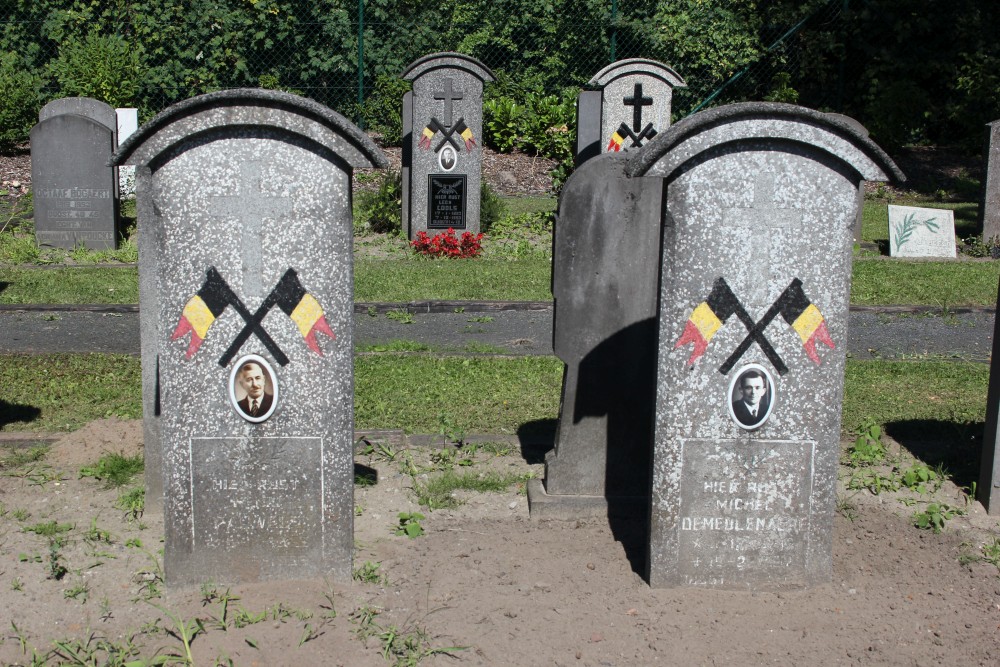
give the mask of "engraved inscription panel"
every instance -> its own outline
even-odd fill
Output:
[[[256,551],[294,557],[317,547],[321,543],[322,525],[322,439],[314,437],[256,437],[252,438],[192,438],[190,442],[193,543],[195,547],[225,552],[234,549],[252,549]]]
[[[466,175],[443,176],[439,175],[428,175],[428,229],[466,229]]]
[[[728,581],[779,582],[783,584],[805,584],[815,445],[814,441],[757,440],[752,439],[724,440],[689,439],[682,442],[684,477],[681,482],[681,501],[678,522],[678,574],[683,584],[697,586],[726,586]]]

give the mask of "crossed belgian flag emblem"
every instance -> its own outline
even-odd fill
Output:
[[[255,313],[251,313],[214,267],[210,267],[201,289],[187,301],[177,326],[170,339],[175,340],[191,333],[185,358],[190,359],[198,350],[207,336],[210,328],[228,306],[233,306],[243,318],[246,325],[220,360],[220,365],[226,366],[250,335],[256,335],[281,365],[288,364],[288,359],[260,323],[274,306],[278,307],[294,322],[309,348],[323,356],[316,338],[317,332],[335,338],[334,334],[326,320],[324,311],[318,300],[304,289],[294,269],[288,269]]]
[[[682,334],[675,345],[675,349],[688,344],[694,345],[687,366],[692,366],[705,352],[711,339],[729,318],[735,314],[746,326],[749,334],[719,370],[726,374],[753,343],[757,343],[782,376],[788,369],[768,340],[763,335],[763,331],[779,313],[799,336],[806,354],[818,366],[821,362],[815,343],[821,342],[831,349],[835,348],[821,311],[812,303],[803,290],[801,281],[796,277],[758,322],[753,321],[724,279],[720,277],[715,282],[708,298],[696,306],[689,318]]]

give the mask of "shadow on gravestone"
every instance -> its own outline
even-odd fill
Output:
[[[659,179],[627,179],[623,154],[611,153],[586,161],[568,180],[561,195],[554,237],[553,284],[554,306],[553,349],[565,365],[559,425],[554,450],[547,455],[544,483],[534,479],[528,488],[531,516],[561,518],[642,513],[648,489],[656,331],[655,324],[663,185]]]
[[[684,119],[627,159],[628,175],[663,178],[667,190],[662,245],[658,318],[657,393],[651,489],[648,577],[653,588],[679,585],[756,590],[815,585],[829,580],[832,572],[832,525],[840,447],[840,430],[852,256],[852,230],[857,214],[859,181],[905,178],[884,152],[850,124],[807,109],[784,104],[750,103],[716,108]]]
[[[147,502],[163,501],[166,538],[165,567],[168,584],[188,584],[206,580],[239,581],[327,576],[349,581],[353,543],[353,268],[350,193],[352,167],[384,167],[388,162],[367,136],[338,114],[311,100],[275,91],[238,89],[200,96],[169,107],[124,143],[114,160],[137,166],[144,427],[147,462]]]

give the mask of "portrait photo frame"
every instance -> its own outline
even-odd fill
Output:
[[[262,423],[271,417],[279,403],[279,388],[276,375],[273,368],[269,362],[258,354],[243,355],[234,365],[230,373],[228,391],[231,404],[236,414],[245,420],[252,423]],[[248,364],[256,364],[264,378],[264,392],[260,400],[261,406],[256,416],[250,414],[248,394],[241,380],[241,373]]]
[[[726,400],[729,416],[743,430],[750,431],[758,429],[767,422],[774,408],[776,401],[776,387],[774,379],[769,370],[760,364],[753,363],[745,365],[735,372],[729,385]],[[758,404],[756,417],[751,416],[744,401],[743,378],[764,379],[764,392]]]

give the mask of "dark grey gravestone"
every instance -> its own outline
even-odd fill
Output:
[[[980,211],[980,222],[983,233],[983,239],[987,242],[994,239],[1000,239],[1000,119],[987,125],[987,136],[984,154],[984,173]]]
[[[659,304],[659,340],[650,515],[649,581],[654,588],[679,585],[751,589],[794,587],[827,582],[832,574],[832,532],[838,462],[852,253],[852,228],[857,214],[859,181],[904,178],[884,152],[854,128],[818,112],[783,104],[749,103],[704,111],[676,124],[642,150],[628,155],[626,170],[633,176],[664,178],[666,193]]]
[[[1000,514],[1000,494],[995,491],[1000,488],[1000,457],[997,450],[1000,443],[1000,318],[995,318],[991,362],[990,379],[988,389],[986,419],[980,465],[980,475],[977,485],[977,498],[991,515]],[[1000,287],[998,287],[998,306],[1000,306]],[[1000,120],[993,127],[1000,125]]]
[[[662,179],[625,178],[623,155],[614,153],[600,156],[581,165],[568,180],[561,194],[554,239],[553,280],[554,308],[553,349],[565,365],[559,422],[554,449],[547,455],[544,485],[539,481],[528,486],[532,517],[575,518],[583,515],[630,514],[641,512],[648,496],[656,354],[656,311],[662,207]]]
[[[115,157],[116,164],[136,164],[140,239],[140,317],[148,495],[154,503],[162,492],[166,535],[165,568],[169,584],[328,576],[349,581],[353,543],[353,335],[351,174],[354,167],[385,167],[385,157],[361,131],[337,114],[313,101],[277,91],[233,90],[195,97],[166,109],[125,142]],[[265,386],[256,407],[247,394]]]
[[[479,60],[457,53],[435,53],[414,61],[401,76],[413,84],[412,96],[404,97],[403,110],[404,139],[403,168],[408,177],[403,179],[403,214],[404,228],[412,240],[421,230],[433,235],[449,228],[476,233],[480,230],[480,199],[482,164],[482,95],[484,83],[494,81],[493,74]],[[463,205],[461,209],[455,210],[456,203]]]
[[[115,148],[117,145],[117,130],[118,124],[116,110],[108,104],[95,99],[84,97],[68,97],[54,100],[46,104],[39,112],[39,121],[43,121],[56,116],[67,114],[77,115],[86,117],[105,126],[114,133]]]
[[[614,62],[600,71],[587,83],[599,91],[601,102],[597,105],[592,91],[583,91],[578,98],[578,130],[576,163],[580,164],[600,152],[615,152],[641,147],[670,125],[672,92],[675,87],[686,87],[684,80],[669,66],[652,60],[633,58]]]
[[[118,234],[118,178],[116,169],[107,164],[115,148],[114,131],[106,125],[87,116],[69,113],[48,116],[33,127],[30,134],[36,240],[37,244],[71,249],[81,244],[90,250],[102,250],[116,247]]]

